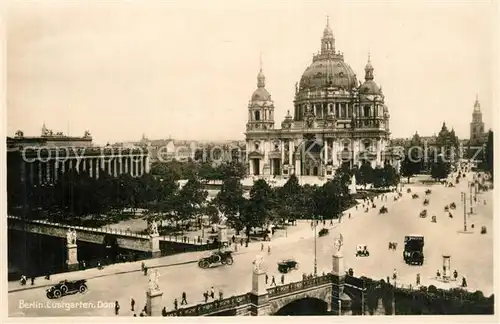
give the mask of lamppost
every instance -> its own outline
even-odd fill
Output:
[[[317,225],[316,216],[313,216],[314,232],[314,266],[313,271],[315,278],[317,275],[317,236]]]
[[[464,232],[467,232],[467,228],[466,211],[466,193],[464,192],[460,193],[462,194],[462,200],[464,208]]]

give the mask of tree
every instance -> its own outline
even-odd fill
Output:
[[[177,195],[176,200],[175,210],[179,220],[188,221],[199,215],[204,209],[208,192],[204,188],[202,183],[195,177],[191,177],[188,181],[180,190]]]
[[[372,167],[371,163],[368,161],[363,161],[360,167],[357,172],[356,179],[359,184],[365,185],[371,183],[373,183],[374,170]]]
[[[243,223],[240,216],[240,208],[242,207],[244,199],[243,196],[243,188],[241,183],[239,179],[235,177],[230,177],[225,179],[224,179],[222,184],[221,189],[214,200],[215,205],[224,215],[227,219],[227,222],[230,227],[236,230],[238,234],[244,227]]]
[[[493,132],[489,129],[487,140],[483,157],[482,169],[490,173],[491,176],[493,176],[494,162],[494,155],[493,136]]]
[[[261,227],[265,225],[269,219],[270,214],[272,209],[273,199],[273,192],[265,180],[260,179],[255,182],[250,191],[250,198],[246,204],[244,222],[246,229],[247,235],[250,235],[250,227]]]
[[[431,166],[431,176],[437,181],[447,177],[451,171],[451,166],[450,161],[449,163],[441,153],[434,158],[432,163]]]

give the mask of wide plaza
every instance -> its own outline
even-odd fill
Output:
[[[461,192],[469,193],[468,180],[472,180],[472,173],[451,189],[442,185],[404,184],[403,197],[394,202],[394,193],[386,194],[387,199],[376,198],[374,202],[377,207],[365,211],[360,200],[357,210],[353,207],[345,212],[341,222],[334,221],[333,226],[327,221],[325,226],[330,230],[329,235],[319,238],[308,221],[301,221],[288,233],[265,243],[263,253],[259,242],[251,243],[249,247],[239,246],[232,266],[222,266],[201,270],[195,262],[169,266],[173,257],[182,262],[193,261],[209,252],[191,253],[145,261],[149,266],[160,265],[157,269],[160,274],[159,286],[163,292],[163,303],[167,310],[173,309],[173,302],[176,297],[180,305],[182,292],[186,292],[189,305],[204,302],[203,293],[213,287],[217,298],[220,290],[227,297],[251,291],[252,262],[257,254],[263,254],[270,284],[273,275],[279,286],[281,277],[277,270],[277,262],[282,259],[293,258],[299,262],[300,268],[285,275],[285,283],[301,280],[303,273],[313,273],[315,244],[318,275],[331,271],[334,238],[341,232],[344,239],[343,252],[346,268],[353,268],[355,276],[365,276],[375,279],[384,279],[396,269],[398,276],[395,285],[415,286],[416,273],[420,273],[422,285],[452,288],[459,286],[461,277],[466,276],[469,291],[481,290],[487,296],[493,292],[493,190],[479,194],[474,214],[466,216],[469,225],[474,224],[473,232],[466,234],[462,233],[464,220]],[[36,307],[20,307],[31,302],[46,302],[45,288],[37,287],[16,291],[18,283],[9,283],[9,316],[110,316],[115,313],[111,303],[118,301],[121,306],[120,315],[131,316],[140,312],[145,303],[149,277],[140,272],[140,262],[133,264],[121,264],[111,265],[118,271],[122,268],[122,274],[97,276],[98,270],[92,269],[66,274],[55,275],[52,281],[67,278],[88,278],[88,293],[71,295]],[[411,266],[404,263],[402,255],[404,236],[418,233],[425,237],[425,262],[423,266]],[[444,255],[451,255],[451,269],[459,272],[459,282],[443,283],[435,279],[436,271],[442,269]],[[355,257],[356,246],[360,244],[367,245],[370,252],[370,257]],[[457,209],[452,211],[455,217],[451,218],[444,211],[444,206],[452,202],[457,203]],[[71,305],[65,308],[57,307],[56,303],[74,303],[85,302],[92,306],[88,308]],[[424,191],[430,188],[433,192],[426,197],[430,200],[429,206],[423,207]],[[388,250],[388,242],[399,242],[397,251]],[[420,199],[414,199],[405,191],[409,188],[420,195]],[[420,218],[418,213],[425,208],[428,212],[428,218]],[[133,313],[130,308],[131,297],[136,301],[136,309]],[[379,208],[385,205],[388,209],[388,214],[379,214]],[[487,234],[480,234],[481,225],[488,228]],[[433,215],[437,217],[437,223],[430,222]],[[43,278],[37,278],[37,284],[43,284]],[[320,223],[317,228],[316,233],[324,226]],[[271,246],[271,253],[266,251]]]

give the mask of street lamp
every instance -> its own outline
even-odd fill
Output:
[[[313,217],[314,223],[314,270],[313,270],[315,278],[317,275],[317,237],[317,226],[316,217]]]
[[[464,192],[460,193],[462,194],[462,200],[464,208],[464,232],[467,232],[467,228],[466,211],[466,193]]]

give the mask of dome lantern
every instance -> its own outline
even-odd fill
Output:
[[[262,65],[262,54],[261,52],[260,61],[260,70],[257,79],[258,80],[257,85],[258,88],[264,88],[265,86],[265,76],[263,72]]]
[[[322,39],[321,40],[321,54],[326,54],[330,53],[335,54],[335,41],[334,36],[329,24],[329,18],[327,15],[327,24],[324,30]]]
[[[373,73],[374,69],[371,63],[370,53],[368,53],[368,61],[365,67],[365,79],[366,81],[373,80],[374,78]]]
[[[478,96],[476,93],[476,98],[474,106],[474,111],[480,111],[480,105],[478,97]]]

